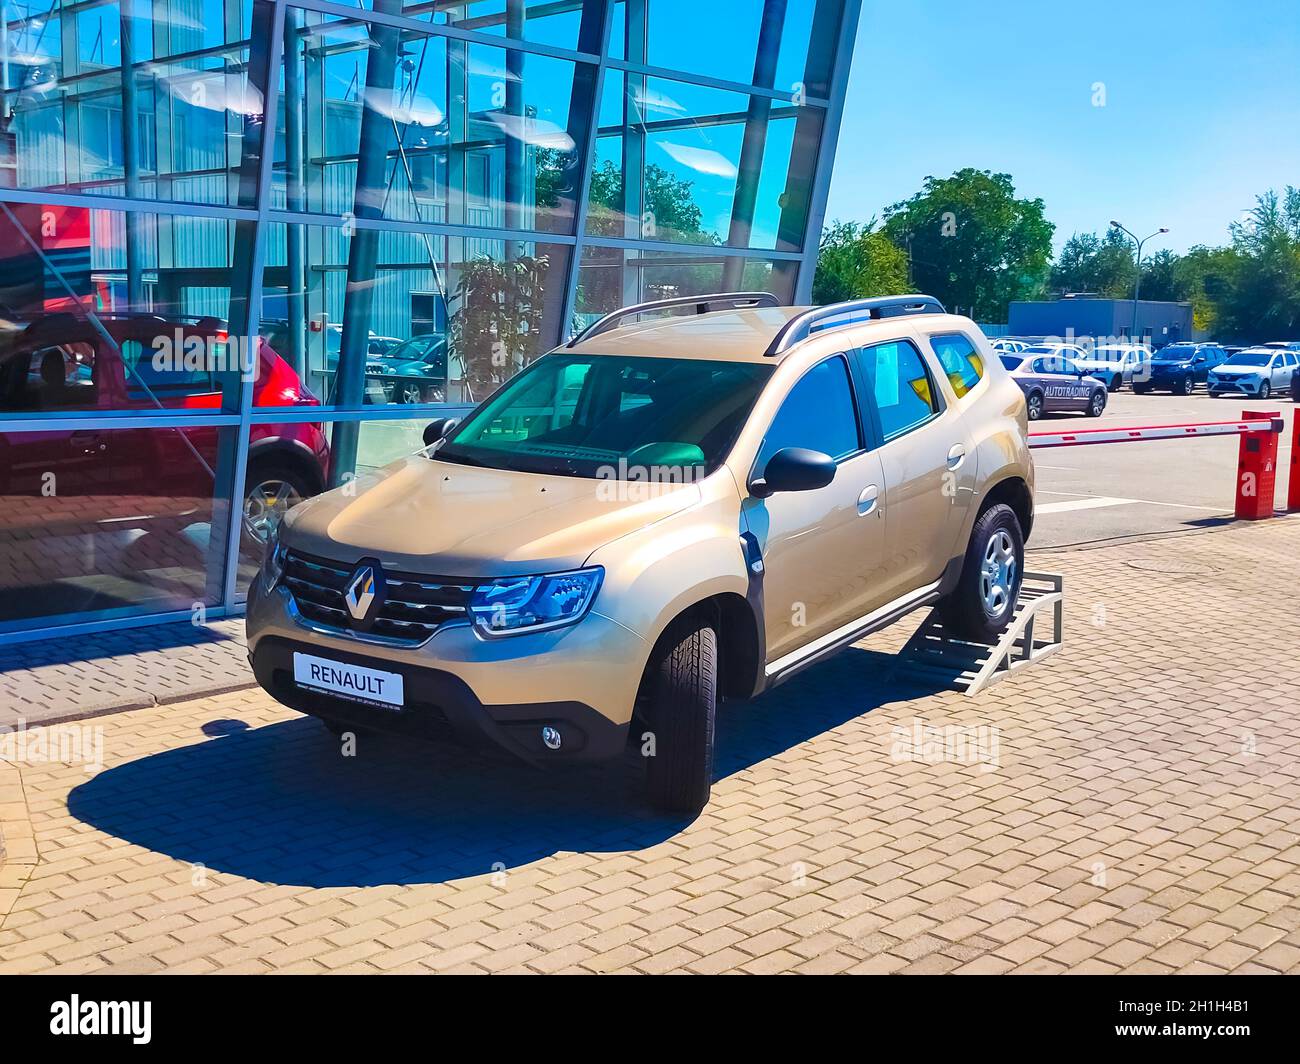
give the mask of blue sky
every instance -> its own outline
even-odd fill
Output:
[[[1041,197],[1056,229],[1056,248],[1074,232],[1103,231],[1112,217],[1144,236],[1163,225],[1172,229],[1163,243],[1153,239],[1147,250],[1227,242],[1227,228],[1265,189],[1300,184],[1300,2],[1296,0],[1094,0],[1082,5],[1043,0],[893,0],[865,0],[828,204],[828,219],[866,220],[889,204],[914,194],[926,175],[946,176],[964,165],[1010,173],[1020,196]],[[1105,106],[1093,107],[1093,84],[1105,85]]]

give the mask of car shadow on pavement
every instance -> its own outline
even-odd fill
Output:
[[[666,840],[687,824],[655,813],[643,804],[636,752],[610,765],[542,771],[502,755],[369,735],[358,738],[356,756],[342,757],[339,742],[314,720],[306,717],[255,728],[239,728],[240,722],[214,718],[194,737],[200,741],[111,767],[70,792],[67,808],[81,821],[122,840],[219,873],[229,873],[264,882],[319,887],[427,883],[508,870],[562,851],[603,852],[636,851]],[[720,709],[715,778],[725,778],[894,699],[917,693],[883,681],[891,657],[855,648],[751,703],[728,703]]]

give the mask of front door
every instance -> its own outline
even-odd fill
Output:
[[[882,600],[885,534],[882,506],[884,486],[879,455],[866,449],[866,438],[859,423],[847,358],[837,354],[813,367],[794,385],[772,421],[754,466],[759,473],[770,456],[785,447],[802,447],[826,453],[837,460],[836,476],[830,484],[817,490],[778,493],[765,499],[747,498],[743,515],[747,529],[757,537],[764,561],[763,592],[768,662],[775,660],[872,611]]]

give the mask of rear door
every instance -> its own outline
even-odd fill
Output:
[[[1048,411],[1077,410],[1085,408],[1091,388],[1081,382],[1077,368],[1073,363],[1059,355],[1045,355],[1034,359],[1030,372],[1040,379],[1044,395],[1044,408]]]
[[[922,351],[933,341],[917,334],[861,347],[854,353],[863,379],[866,414],[878,442],[885,487],[886,556],[883,577],[888,585],[881,602],[892,601],[937,581],[950,558],[964,507],[970,503],[975,477],[974,446],[959,409],[937,379],[944,370]]]

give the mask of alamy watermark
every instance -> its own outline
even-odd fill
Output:
[[[0,724],[0,760],[17,764],[81,764],[88,775],[97,773],[103,769],[103,729],[102,725],[58,724],[28,728],[25,719],[20,718],[15,725]]]

